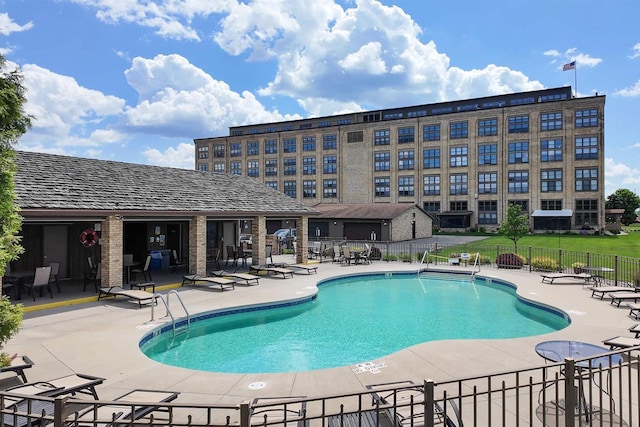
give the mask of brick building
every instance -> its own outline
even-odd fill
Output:
[[[604,113],[605,95],[573,98],[570,86],[551,89],[307,119],[231,127],[229,136],[195,139],[196,169],[249,176],[309,206],[320,204],[380,204],[413,203],[430,213],[440,229],[459,230],[477,228],[496,229],[500,225],[509,204],[517,203],[530,218],[531,228],[538,231],[580,229],[586,225],[597,230],[604,227]]]

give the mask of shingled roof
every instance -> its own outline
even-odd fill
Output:
[[[392,219],[397,217],[406,211],[417,206],[415,203],[370,203],[368,204],[318,204],[313,207],[321,213],[316,218],[331,219],[352,219],[356,218],[361,219],[377,220]]]
[[[126,213],[168,214],[188,212],[229,217],[261,214],[270,216],[287,215],[315,215],[315,210],[249,177],[164,167],[18,151],[16,155],[17,173],[15,177],[17,202],[24,214],[30,211],[115,211]]]

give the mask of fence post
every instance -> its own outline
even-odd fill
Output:
[[[577,393],[575,385],[575,360],[571,358],[565,358],[565,414],[564,427],[575,427],[575,419],[576,405],[578,404],[577,397]]]
[[[410,243],[409,246],[409,263],[413,263],[413,243]]]
[[[250,403],[249,401],[245,401],[240,404],[240,426],[243,427],[249,427],[250,425],[251,412],[250,407]]]
[[[618,277],[619,263],[619,259],[618,255],[614,255],[614,286],[618,286]]]
[[[64,425],[64,421],[67,417],[67,406],[66,402],[69,397],[56,397],[54,401],[54,406],[53,421],[54,427],[61,427]]]
[[[389,258],[390,254],[390,244],[388,240],[386,243],[386,251],[387,255],[386,260],[388,262],[391,260]]]
[[[434,427],[434,406],[435,402],[434,395],[434,390],[435,384],[432,379],[428,379],[424,381],[424,400],[425,404],[424,417],[424,425],[427,427]]]
[[[558,251],[558,266],[561,271],[564,271],[564,269],[562,265],[562,249],[559,248]]]
[[[438,263],[438,244],[439,243],[435,242],[434,247],[434,265],[437,265]]]
[[[530,245],[528,248],[528,256],[529,272],[533,271],[532,270],[531,262],[532,258],[532,248]]]

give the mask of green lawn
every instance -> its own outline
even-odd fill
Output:
[[[518,242],[518,246],[519,252],[530,246],[540,248],[560,249],[571,251],[586,252],[627,256],[629,257],[640,258],[640,231],[631,231],[628,235],[602,236],[590,235],[586,236],[571,234],[543,234],[527,235],[521,238]],[[477,242],[478,245],[509,245],[513,246],[513,242],[504,236],[500,235],[495,235]]]

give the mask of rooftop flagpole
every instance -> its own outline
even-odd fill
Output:
[[[565,71],[574,70],[574,78],[575,96],[573,97],[577,97],[578,93],[577,84],[577,71],[576,60],[574,60],[566,64],[564,64],[562,70]]]

